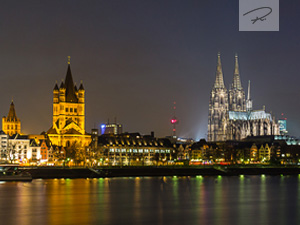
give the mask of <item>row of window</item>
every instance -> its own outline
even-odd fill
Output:
[[[7,130],[11,130],[9,129],[14,130],[14,125],[7,125]],[[15,130],[19,129],[18,128],[18,125],[15,125]]]
[[[72,109],[74,108],[65,108],[65,111],[68,112],[70,111],[72,113],[74,110],[74,113],[77,113],[77,108]]]
[[[111,148],[110,147],[109,152],[115,152],[119,153],[117,152],[126,153],[126,152],[129,153],[155,153],[153,152],[158,153],[170,153],[170,150],[166,150],[160,149],[162,150],[157,149],[153,150],[153,149],[148,150],[150,149],[115,149]]]

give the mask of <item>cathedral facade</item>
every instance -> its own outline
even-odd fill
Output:
[[[249,136],[278,135],[279,133],[279,128],[273,116],[269,113],[265,112],[265,109],[259,110],[252,110],[252,101],[250,95],[250,82],[249,80],[247,100],[242,85],[239,70],[238,55],[235,56],[235,66],[234,70],[233,81],[228,91],[225,86],[222,69],[220,53],[218,55],[217,64],[216,79],[210,94],[208,126],[208,131],[207,140],[211,142],[216,141],[236,140],[240,140]]]
[[[48,130],[47,134],[53,146],[54,145],[66,147],[77,145],[79,147],[85,147],[89,145],[91,141],[91,137],[85,130],[85,90],[82,83],[80,85],[78,89],[74,84],[69,61],[68,66],[67,73],[64,81],[61,82],[60,87],[56,84],[53,90],[53,118],[52,127]]]

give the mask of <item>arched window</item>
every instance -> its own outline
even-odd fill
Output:
[[[265,121],[263,126],[264,128],[264,135],[267,135],[268,133],[268,125]]]

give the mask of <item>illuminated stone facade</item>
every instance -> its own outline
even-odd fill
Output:
[[[270,113],[265,112],[265,109],[261,110],[252,110],[252,101],[250,97],[250,82],[249,80],[248,92],[248,96],[246,101],[244,91],[242,87],[239,71],[238,58],[236,54],[235,59],[235,65],[233,81],[228,93],[224,83],[220,54],[218,55],[216,78],[214,85],[211,92],[209,106],[208,133],[207,140],[212,141],[240,140],[249,136],[278,135],[279,133],[279,127],[275,120]]]
[[[4,132],[5,133],[11,136],[15,134],[20,134],[21,132],[21,122],[19,118],[17,117],[13,101],[12,100],[10,107],[9,112],[7,117],[3,117],[2,120],[2,129]]]
[[[94,157],[101,160],[99,165],[124,165],[129,166],[153,165],[168,164],[171,159],[172,161],[175,154],[175,150],[172,145],[169,139],[163,138],[156,138],[153,136],[145,135],[147,136],[142,136],[138,133],[125,133],[117,135],[111,134],[106,134],[99,136],[98,141],[98,150],[96,151],[98,155]]]
[[[82,83],[80,85],[78,90],[75,84],[74,86],[70,65],[69,61],[65,81],[62,81],[60,87],[56,84],[53,90],[53,124],[47,133],[52,145],[62,146],[67,147],[72,146],[81,147],[85,147],[89,145],[91,141],[91,137],[85,130],[85,90]]]

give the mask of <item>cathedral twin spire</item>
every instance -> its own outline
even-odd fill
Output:
[[[244,88],[242,88],[240,76],[239,71],[238,56],[236,53],[235,58],[235,63],[234,76],[232,85],[232,89],[242,90]]]
[[[242,87],[239,68],[238,56],[236,53],[235,58],[235,63],[234,68],[233,81],[229,89],[228,97],[229,109],[231,111],[246,111],[246,102],[245,95],[244,91]],[[226,92],[228,91],[227,90],[224,83],[224,79],[222,69],[220,53],[218,53],[217,66],[216,75],[216,79],[213,88],[214,90],[218,89],[222,89]]]
[[[218,54],[217,69],[216,74],[216,78],[214,86],[214,88],[225,88],[223,76],[221,61],[220,54],[219,52]]]
[[[216,75],[216,79],[214,84],[214,88],[225,88],[224,80],[223,75],[221,61],[220,53],[218,53],[217,66]],[[231,89],[243,90],[241,83],[240,75],[239,70],[238,56],[236,53],[235,58],[235,64],[233,81],[231,87]]]

